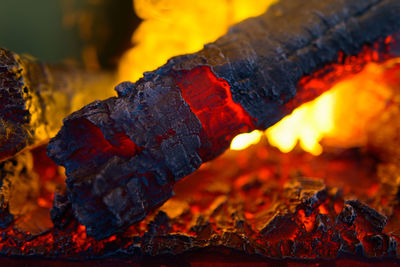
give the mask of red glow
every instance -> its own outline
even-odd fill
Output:
[[[69,157],[74,158],[77,160],[85,162],[90,161],[98,157],[107,157],[118,156],[127,158],[132,157],[141,151],[143,149],[138,146],[132,141],[129,138],[125,133],[121,132],[116,133],[111,139],[106,139],[103,134],[100,128],[99,128],[87,119],[79,119],[72,121],[74,131],[72,135],[80,138],[84,136],[86,141],[85,146],[74,153]]]
[[[381,38],[372,45],[365,45],[361,51],[361,52],[354,56],[346,56],[343,52],[339,52],[337,59],[337,61],[326,65],[321,69],[308,76],[304,76],[298,83],[296,96],[291,100],[285,104],[285,109],[289,112],[304,103],[312,100],[334,86],[335,84],[344,79],[349,78],[353,75],[361,71],[368,62],[382,62],[394,57],[392,54],[392,50],[394,51],[399,49],[400,38],[400,34],[397,33],[385,38]]]
[[[161,232],[150,234],[153,247],[165,245],[176,237],[168,234],[188,235],[206,246],[210,244],[207,240],[223,240],[224,235],[233,239],[235,234],[244,235],[244,232],[237,232],[237,225],[241,224],[243,218],[247,219],[242,230],[255,241],[249,247],[264,247],[269,249],[259,251],[267,256],[284,257],[294,256],[291,244],[296,239],[298,246],[295,256],[314,257],[321,255],[334,258],[342,244],[333,240],[333,234],[340,232],[341,238],[352,246],[360,242],[365,243],[364,237],[374,232],[369,224],[358,216],[356,226],[339,225],[341,229],[336,229],[336,215],[342,211],[344,198],[351,196],[362,197],[366,192],[369,197],[376,197],[378,180],[375,174],[375,165],[359,151],[347,151],[351,154],[326,154],[316,158],[301,152],[282,154],[272,148],[260,144],[243,153],[228,153],[205,166],[177,185],[174,200],[182,204],[182,215],[170,218],[171,229],[152,223],[158,210],[153,212],[141,222],[132,226],[124,233],[99,241],[87,236],[85,227],[74,221],[63,230],[51,228],[41,235],[33,236],[28,232],[23,232],[11,227],[3,230],[0,242],[0,251],[4,254],[9,253],[25,255],[32,253],[40,253],[46,256],[77,257],[88,255],[101,257],[112,250],[119,251],[123,248],[146,248],[149,232],[160,226]],[[223,79],[218,79],[208,67],[200,67],[181,74],[177,83],[181,89],[183,96],[200,120],[215,149],[223,148],[223,144],[238,132],[254,127],[251,118],[231,97],[229,86]],[[330,193],[330,197],[323,203],[317,203],[312,214],[307,217],[301,208],[285,217],[279,219],[275,230],[261,234],[260,229],[273,217],[276,206],[282,206],[284,216],[287,209],[291,209],[293,204],[285,202],[284,185],[291,177],[300,175],[307,177],[323,177],[328,188],[338,187],[344,190],[339,194]],[[123,157],[132,157],[142,149],[132,142],[126,134],[120,132],[107,140],[99,127],[87,120],[73,121],[76,125],[74,135],[84,136],[89,148],[73,155],[77,160],[88,161],[97,157],[117,155]],[[41,175],[41,181],[51,182],[58,177],[57,166],[48,159],[44,147],[33,152],[35,171]],[[332,81],[351,68],[342,65],[333,71],[322,71],[315,74],[316,80],[301,81],[311,87],[322,88],[324,80]],[[324,223],[327,228],[326,233],[322,233],[318,228],[317,216],[322,214],[330,220]],[[39,206],[48,208],[52,198],[46,193],[37,200]],[[388,73],[388,82],[396,83],[398,69]],[[203,219],[205,223],[203,231],[195,232],[193,226]],[[176,133],[172,130],[156,138],[160,142]],[[313,93],[300,91],[298,99],[312,97]],[[398,239],[397,233],[389,233],[384,238],[392,237]],[[381,198],[382,204],[389,204],[387,198]],[[391,39],[386,38],[384,43],[390,43]],[[371,53],[371,59],[378,56]],[[340,61],[347,61],[340,55]],[[351,234],[356,230],[358,235]]]
[[[300,210],[297,212],[298,218],[304,226],[307,232],[309,232],[313,229],[315,220],[315,216],[313,215],[312,215],[308,217],[305,214],[304,210]]]
[[[317,204],[313,213],[307,217],[302,209],[292,214],[293,218],[285,217],[277,224],[278,228],[263,235],[257,231],[273,216],[265,213],[276,205],[292,205],[280,199],[284,194],[284,185],[293,173],[302,173],[307,176],[324,176],[326,184],[358,184],[349,187],[352,191],[347,193],[360,196],[376,183],[373,171],[368,168],[370,161],[363,162],[356,154],[338,157],[327,156],[313,157],[305,153],[292,153],[284,154],[267,146],[270,154],[265,158],[258,157],[259,150],[265,150],[266,146],[261,144],[241,153],[231,151],[212,162],[180,183],[176,185],[176,195],[173,200],[182,205],[182,215],[170,220],[172,230],[164,229],[166,235],[176,233],[206,240],[212,236],[221,237],[227,231],[232,231],[232,214],[235,210],[247,220],[248,235],[262,247],[269,243],[272,248],[264,253],[278,257],[291,255],[291,247],[286,245],[295,240],[304,245],[303,251],[296,251],[296,256],[301,255],[315,257],[316,250],[311,249],[311,243],[318,239],[324,244],[317,245],[324,251],[318,252],[322,255],[335,257],[340,245],[329,239],[339,229],[330,229],[327,234],[323,235],[317,231],[316,217],[318,213],[327,215],[331,218],[330,225],[334,226],[335,216],[342,210],[342,204],[335,204],[336,214],[331,206],[335,200],[329,198],[325,203]],[[52,227],[48,232],[33,238],[27,234],[11,228],[4,230],[0,244],[0,249],[4,254],[8,247],[16,248],[24,255],[32,251],[38,251],[44,255],[53,255],[54,251],[62,251],[61,257],[73,257],[78,258],[82,255],[102,256],[109,250],[116,250],[133,246],[145,246],[144,243],[136,243],[136,239],[148,234],[157,211],[150,214],[144,221],[134,225],[124,233],[99,241],[87,236],[85,227],[74,221],[64,231]],[[353,229],[343,229],[343,238],[352,244],[359,242],[357,238],[363,238],[369,227],[365,222],[358,221],[357,230],[361,234],[357,237],[346,234]],[[201,232],[194,232],[192,227],[200,216],[209,224]],[[248,166],[238,167],[236,163],[240,154],[247,158]],[[232,187],[228,192],[223,189],[227,186]],[[167,239],[157,239],[157,242],[163,242]],[[327,248],[332,250],[331,254],[327,253]],[[359,170],[351,173],[351,169]],[[172,206],[173,212],[177,206]],[[169,213],[168,208],[164,212]],[[259,225],[260,220],[263,224]]]
[[[321,214],[329,214],[329,212],[325,206],[326,205],[322,205],[318,207],[320,215]]]
[[[46,145],[42,145],[32,150],[34,172],[38,174],[41,186],[40,189],[40,194],[37,200],[37,206],[50,209],[53,205],[54,192],[56,184],[60,184],[64,183],[64,176],[60,173],[59,168],[46,154]]]
[[[169,130],[165,133],[162,135],[158,135],[156,136],[156,140],[158,144],[161,144],[163,140],[165,140],[175,135],[175,131],[172,129]]]
[[[222,151],[228,147],[232,138],[240,133],[246,132],[254,128],[253,119],[239,104],[233,101],[230,89],[230,85],[223,79],[217,77],[208,66],[200,66],[188,71],[183,71],[177,80],[177,84],[181,90],[182,96],[199,119],[211,143],[213,151]]]

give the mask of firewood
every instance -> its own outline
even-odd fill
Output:
[[[67,180],[67,194],[75,215],[93,237],[100,239],[121,231],[133,223],[142,220],[150,210],[166,201],[173,193],[173,184],[194,171],[203,163],[223,153],[235,135],[255,129],[265,129],[277,122],[299,105],[316,97],[344,76],[360,71],[367,62],[380,61],[400,55],[399,41],[400,21],[398,17],[400,10],[400,2],[395,0],[356,0],[302,1],[282,0],[259,17],[246,20],[231,28],[229,32],[197,53],[175,57],[155,71],[144,73],[144,77],[135,83],[126,82],[115,87],[119,96],[92,103],[67,117],[62,128],[55,138],[50,141],[48,152],[52,160],[66,168]]]
[[[33,158],[30,151],[26,151],[0,163],[0,228],[4,228],[11,224],[15,219],[33,209],[34,205],[33,201],[34,201],[39,193],[39,177],[33,170]]]
[[[96,99],[102,99],[113,95],[110,89],[114,82],[114,75],[108,72],[98,73],[92,73],[73,66],[55,66],[41,63],[34,59],[26,56],[21,56],[9,50],[0,47],[0,161],[9,158],[25,147],[44,143],[58,131],[62,124],[62,119],[73,111]]]

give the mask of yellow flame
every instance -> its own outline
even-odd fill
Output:
[[[268,6],[277,0],[217,0],[209,1],[165,0],[134,0],[134,8],[136,13],[143,21],[135,32],[132,38],[133,47],[123,56],[119,66],[119,77],[120,81],[135,81],[142,76],[143,72],[153,70],[162,65],[170,58],[176,55],[195,52],[201,49],[205,43],[212,42],[227,31],[228,27],[246,18],[259,15],[265,12]]]
[[[265,131],[268,140],[272,145],[277,147],[283,152],[290,152],[299,141],[302,149],[314,155],[319,155],[322,151],[321,141],[328,145],[339,147],[348,147],[361,146],[366,144],[368,127],[373,124],[374,119],[382,114],[393,96],[393,93],[384,81],[382,75],[386,69],[391,68],[394,64],[398,64],[399,59],[393,59],[381,64],[370,63],[358,74],[348,79],[341,81],[328,91],[316,99],[312,102],[305,104],[296,109],[293,113]]]
[[[232,141],[230,147],[230,149],[235,150],[241,150],[246,148],[250,146],[250,145],[257,144],[260,140],[262,136],[262,132],[257,130],[254,131],[250,133],[240,134],[235,137]]]
[[[302,149],[315,155],[318,155],[322,153],[322,148],[319,142],[325,134],[333,130],[333,113],[335,97],[334,96],[334,92],[329,91],[313,101],[305,104],[295,110],[291,115],[286,117],[272,127],[268,129],[265,133],[271,145],[276,146],[283,152],[289,152],[294,148],[298,141]]]

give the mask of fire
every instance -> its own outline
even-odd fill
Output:
[[[291,115],[286,117],[274,126],[265,131],[265,133],[271,145],[278,147],[283,152],[288,152],[292,150],[298,142],[299,142],[302,149],[314,155],[318,155],[322,153],[322,147],[319,142],[325,134],[329,133],[334,129],[333,120],[335,97],[335,91],[328,91],[312,102],[307,103],[296,109],[295,109]]]
[[[366,144],[368,136],[368,130],[376,118],[386,110],[393,103],[393,90],[388,86],[391,81],[384,77],[389,73],[385,71],[394,68],[399,68],[400,59],[396,58],[380,64],[374,63],[370,63],[359,73],[351,77],[340,82],[328,91],[313,101],[305,104],[293,111],[293,113],[282,120],[274,126],[265,131],[266,136],[271,144],[277,147],[283,152],[288,152],[292,150],[298,141],[302,149],[314,155],[318,155],[322,153],[322,148],[321,143],[328,145],[339,147],[348,147],[361,146]]]
[[[324,144],[342,147],[359,146],[365,144],[367,137],[366,133],[369,123],[385,109],[390,101],[391,94],[382,81],[384,70],[394,65],[398,60],[392,60],[383,64],[368,63],[363,71],[337,84],[330,90],[311,102],[305,104],[294,110],[292,114],[264,132],[254,131],[248,134],[241,134],[233,139],[230,148],[234,150],[240,150],[258,142],[264,134],[271,145],[278,147],[283,152],[289,152],[298,144],[304,150],[314,155],[322,154]],[[134,34],[131,40],[135,46],[126,53],[121,60],[119,68],[119,77],[121,82],[127,80],[134,81],[141,77],[143,72],[152,70],[165,63],[169,58],[180,54],[191,53],[200,50],[205,43],[213,41],[226,32],[229,26],[249,17],[260,15],[276,0],[246,0],[204,1],[164,0],[160,1],[140,0],[134,0],[134,8],[139,17],[144,20]],[[357,93],[357,101],[353,96]]]
[[[119,81],[134,81],[141,77],[143,72],[152,70],[163,64],[170,58],[176,55],[195,52],[201,49],[204,44],[215,40],[226,32],[230,26],[249,17],[261,15],[275,0],[240,0],[206,1],[164,0],[160,1],[140,0],[134,0],[134,7],[137,15],[144,20],[137,29],[132,37],[134,47],[125,53],[120,62],[119,69]],[[240,150],[258,142],[263,134],[257,130],[249,134],[242,134],[238,136],[232,141],[231,149]]]
[[[234,150],[241,150],[259,142],[264,133],[270,144],[278,148],[284,153],[291,152],[298,142],[302,149],[314,155],[318,155],[322,153],[323,149],[320,143],[323,137],[331,134],[334,130],[334,112],[338,91],[347,90],[346,85],[340,89],[332,89],[311,102],[309,102],[294,110],[292,114],[284,118],[278,123],[264,132],[257,130],[247,134],[243,134],[239,135],[233,139],[230,148]]]
[[[132,41],[135,46],[126,53],[121,60],[119,68],[119,77],[121,81],[134,81],[141,77],[143,72],[153,70],[162,65],[171,57],[181,54],[196,52],[201,49],[204,44],[215,40],[226,32],[230,26],[249,17],[257,16],[265,12],[268,6],[277,0],[239,0],[205,1],[167,0],[152,1],[150,0],[134,0],[134,7],[136,13],[143,21],[133,35]]]
[[[256,144],[260,141],[263,134],[261,131],[255,130],[250,133],[240,134],[235,137],[232,141],[230,147],[230,149],[235,150],[242,150],[250,146],[251,145]]]

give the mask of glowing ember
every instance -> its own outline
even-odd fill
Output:
[[[216,77],[209,67],[204,66],[183,72],[177,80],[177,83],[181,90],[182,96],[199,119],[203,126],[209,139],[214,151],[223,151],[234,136],[242,132],[246,132],[254,127],[252,119],[248,113],[238,104],[233,101],[232,98],[229,84],[223,79]]]
[[[343,151],[330,151],[316,158],[304,152],[285,154],[261,142],[244,153],[228,152],[220,158],[206,164],[198,171],[177,185],[176,196],[126,231],[99,241],[87,235],[85,226],[81,225],[73,218],[70,204],[59,201],[59,208],[65,208],[64,213],[71,213],[60,218],[69,220],[63,229],[54,228],[48,219],[48,226],[41,217],[32,220],[29,213],[13,227],[3,229],[0,241],[0,254],[5,255],[40,255],[51,258],[82,259],[126,255],[130,257],[142,256],[177,255],[201,249],[233,250],[252,255],[280,258],[335,258],[342,255],[364,255],[368,257],[394,257],[399,255],[398,214],[399,171],[391,169],[360,149],[350,149]],[[346,79],[314,101],[299,108],[266,133],[269,142],[288,152],[299,142],[303,149],[315,155],[322,154],[322,145],[349,146],[366,145],[367,129],[378,115],[388,115],[387,109],[400,106],[400,100],[396,95],[394,84],[399,84],[400,59],[393,59],[380,63],[365,63],[373,60],[365,57],[377,52],[369,49],[360,57],[349,57],[349,63],[339,60],[300,81],[297,101],[306,101],[331,87],[338,77]],[[208,66],[199,66],[190,70],[178,72],[174,78],[182,96],[201,122],[214,150],[219,150],[235,135],[245,130],[254,129],[252,119],[242,107],[232,100],[230,86],[226,80],[217,77]],[[72,136],[82,137],[86,145],[71,157],[88,164],[97,157],[133,157],[144,149],[133,142],[124,131],[105,136],[99,127],[87,119],[75,120]],[[44,146],[33,150],[33,169],[44,187],[35,199],[38,207],[48,213],[56,186],[64,183],[57,166],[47,158]],[[246,135],[240,135],[233,139],[230,149],[239,150],[262,139],[262,131],[254,131]],[[171,1],[160,2],[136,1],[137,8],[152,4],[159,8],[140,10],[149,17],[158,11],[176,13],[163,5]],[[154,136],[158,146],[178,133],[173,128]],[[386,175],[391,172],[396,179],[387,179],[394,183],[387,187]],[[36,233],[22,224],[29,222],[30,226],[42,229]],[[117,201],[123,200],[124,192],[116,195]],[[286,106],[297,106],[295,101],[289,101]],[[355,197],[360,200],[348,200]],[[353,74],[363,69],[358,75]]]

